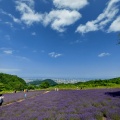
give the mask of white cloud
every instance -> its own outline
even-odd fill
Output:
[[[65,8],[74,9],[78,10],[86,6],[87,4],[88,6],[88,1],[86,0],[53,0],[53,4],[54,2],[55,7],[60,8]]]
[[[28,61],[29,63],[30,59],[29,58],[22,56],[12,54],[14,53],[12,52],[17,53],[19,51],[15,50],[14,50],[10,48],[1,47],[0,50],[3,54],[4,52],[4,55],[10,55],[10,57],[13,57],[11,58],[16,59],[22,61]]]
[[[13,19],[13,21],[17,23],[21,23],[21,21],[15,17],[13,15],[6,12],[1,9],[0,12],[3,14],[8,16]]]
[[[3,53],[8,55],[12,55],[14,51],[15,50],[10,49],[12,48],[7,48],[4,47],[0,48],[0,49],[2,52]]]
[[[32,35],[35,36],[37,34],[34,32],[32,32]]]
[[[22,2],[26,3],[27,4],[31,7],[34,7],[34,0],[21,0],[21,3]],[[20,1],[20,0],[17,0],[19,1]]]
[[[28,25],[32,25],[35,21],[37,23],[41,21],[42,21],[43,17],[42,14],[38,13],[35,13],[34,8],[33,10],[34,2],[33,0],[23,0],[21,1],[17,1],[16,4],[17,4],[16,8],[21,14],[21,21],[25,22],[24,23]]]
[[[108,2],[107,6],[104,10],[103,13],[100,14],[96,19],[96,20],[89,21],[84,25],[81,24],[80,27],[79,25],[76,31],[77,32],[82,33],[86,33],[92,31],[103,30],[106,25],[114,19],[114,16],[115,18],[119,10],[118,8],[119,6],[117,4],[120,0],[110,0],[110,2]]]
[[[116,20],[114,20],[112,24],[110,26],[108,32],[115,32],[120,31],[120,16],[118,16]]]
[[[40,22],[42,20],[42,16],[36,13],[36,15],[33,11],[33,13],[24,13],[21,18],[22,22],[23,20],[25,24],[30,25],[31,25],[35,22]]]
[[[71,25],[76,22],[76,21],[82,17],[80,13],[77,11],[76,10],[81,8],[88,4],[87,0],[81,0],[81,2],[78,0],[74,3],[72,0],[70,5],[70,2],[66,1],[67,5],[65,8],[68,6],[72,7],[71,6],[71,4],[74,6],[75,10],[60,9],[53,10],[48,13],[39,13],[35,12],[34,7],[34,0],[19,0],[21,1],[17,1],[16,4],[17,5],[16,8],[21,14],[21,21],[30,26],[31,25],[34,23],[40,23],[44,25],[45,26],[50,25],[52,29],[53,29],[59,32],[63,32],[65,31],[65,27]],[[53,1],[54,5],[58,4],[57,3],[57,2],[60,3],[60,1]]]
[[[13,54],[13,51],[11,50],[5,50],[2,52],[9,55]]]
[[[56,58],[61,56],[63,55],[58,53],[52,52],[48,54],[50,55],[48,56],[54,57],[52,58]]]
[[[98,29],[98,25],[94,23],[96,22],[92,21],[89,21],[85,24],[87,25],[81,25],[77,28],[76,32],[85,33],[92,31],[97,31]]]
[[[13,24],[10,22],[4,22],[5,24],[11,26],[9,27],[13,28]]]
[[[48,15],[47,13],[44,19],[43,23],[45,26],[49,24],[51,24],[52,29],[56,30],[60,32],[64,32],[65,30],[65,26],[68,26],[72,24],[78,20],[80,17],[81,19],[81,14],[78,12],[74,10],[72,11],[64,9],[65,10],[52,10]]]
[[[21,21],[30,26],[31,25],[34,23],[41,23],[45,26],[50,25],[52,29],[53,29],[59,32],[63,32],[65,31],[67,26],[69,26],[73,24],[79,19],[83,16],[77,11],[82,8],[89,4],[88,1],[89,0],[53,0],[53,3],[56,8],[56,9],[51,11],[48,13],[39,13],[34,10],[34,0],[17,0],[16,3],[16,9],[21,13],[21,17],[20,20],[19,20],[12,15],[10,14],[8,14],[14,21],[19,23]],[[79,25],[76,31],[77,32],[82,33],[86,33],[91,31],[104,30],[108,23],[112,22],[113,20],[116,16],[119,10],[118,5],[117,5],[120,0],[111,0],[107,3],[107,7],[104,10],[95,20],[89,21],[84,25],[83,24]],[[115,27],[117,28],[113,27],[119,22],[118,20],[120,19],[118,19],[111,25],[110,29],[114,28],[117,32],[119,28]]]
[[[97,56],[100,57],[110,56],[110,53],[106,53],[105,52],[101,53]]]

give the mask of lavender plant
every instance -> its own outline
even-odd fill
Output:
[[[120,91],[120,89],[98,89],[96,90],[73,90],[55,91],[51,91],[45,94],[41,94],[44,92],[40,92],[38,91],[29,93],[29,96],[32,96],[20,102],[14,102],[11,104],[7,106],[2,106],[2,108],[0,108],[0,120],[8,120],[6,119],[13,120],[103,120],[104,117],[108,120],[120,120],[120,113],[119,115],[120,107],[120,98],[119,94],[115,96],[110,95]],[[18,93],[19,98],[15,93],[16,98],[12,96],[14,96],[14,94],[6,94],[5,96],[6,98],[5,103],[23,98],[22,93]],[[112,94],[107,94],[110,92]]]

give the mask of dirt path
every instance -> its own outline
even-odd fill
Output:
[[[102,120],[107,120],[106,116],[105,118],[104,116]]]
[[[25,100],[25,99],[21,99],[10,103],[8,103],[1,106],[7,106],[12,104],[16,102],[21,102]],[[32,96],[26,99],[31,99],[32,99],[36,97],[36,96],[40,96],[39,95],[35,95],[33,96]],[[51,91],[46,91],[41,94],[46,94]]]
[[[49,92],[51,91],[47,91],[42,94],[45,94]]]

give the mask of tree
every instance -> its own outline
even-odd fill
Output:
[[[34,90],[35,88],[35,86],[33,85],[28,85],[27,89],[30,90]]]
[[[45,81],[40,84],[40,88],[49,88],[50,86],[50,85],[48,81]]]
[[[0,92],[3,91],[4,87],[4,86],[1,82],[0,84]]]
[[[3,73],[0,73],[0,83],[2,83],[4,87],[4,91],[5,90],[21,90],[27,87],[27,85],[25,81],[21,78],[17,77],[16,75],[12,75]],[[3,88],[0,87],[0,89],[3,89]]]

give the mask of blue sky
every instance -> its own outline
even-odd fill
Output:
[[[120,77],[120,47],[117,43],[118,38],[118,34],[120,31],[120,0],[0,0],[0,72],[18,75],[20,77],[65,77],[88,78],[103,78],[110,77],[108,78],[116,77]]]

